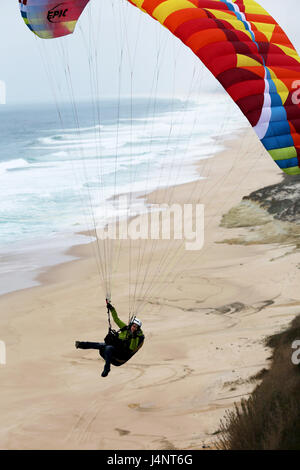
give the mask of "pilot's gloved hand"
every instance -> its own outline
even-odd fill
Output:
[[[109,310],[110,312],[113,308],[113,307],[109,301],[107,300],[109,299],[106,299],[106,303],[107,307]]]

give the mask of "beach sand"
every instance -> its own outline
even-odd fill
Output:
[[[248,379],[268,365],[269,352],[262,339],[284,327],[300,310],[299,277],[299,254],[286,245],[272,244],[236,245],[221,242],[238,236],[251,228],[228,229],[220,226],[222,215],[241,201],[242,197],[257,189],[280,181],[283,175],[266,154],[251,130],[226,142],[226,149],[212,159],[199,161],[199,174],[209,176],[208,180],[185,184],[150,194],[147,199],[151,202],[200,202],[205,204],[205,246],[200,252],[186,252],[186,258],[175,264],[171,274],[177,274],[173,283],[168,278],[159,293],[154,292],[141,318],[146,339],[144,346],[125,366],[113,369],[106,379],[100,376],[104,364],[95,351],[75,350],[74,340],[102,341],[107,329],[107,316],[99,285],[99,277],[90,244],[72,248],[72,254],[81,258],[49,269],[39,277],[40,286],[1,296],[0,339],[6,343],[7,363],[0,366],[0,449],[201,449],[204,445],[213,447],[220,421],[227,409],[251,392],[256,384]],[[127,252],[123,250],[112,298],[121,318],[127,319]],[[166,243],[159,240],[152,260],[153,266],[164,254]],[[177,261],[177,244],[170,258]]]

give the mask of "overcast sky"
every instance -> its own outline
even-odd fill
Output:
[[[134,70],[134,93],[147,95],[157,69],[157,58],[159,62],[159,92],[166,94],[171,91],[173,78],[176,74],[175,87],[176,94],[185,91],[189,83],[195,67],[202,68],[198,64],[199,60],[179,41],[152,19],[123,0],[100,0],[101,4],[101,23],[93,17],[94,24],[99,30],[99,37],[91,42],[97,46],[100,55],[98,78],[103,96],[116,94],[118,90],[120,62],[120,52],[126,40],[127,47],[123,48],[122,65],[122,90],[125,94],[130,88],[130,71]],[[5,81],[7,89],[7,103],[14,103],[44,101],[52,101],[53,95],[41,60],[46,60],[50,65],[50,71],[55,74],[55,80],[58,85],[65,79],[60,67],[67,61],[61,58],[62,52],[57,40],[39,40],[26,27],[20,15],[18,0],[1,0],[0,29],[1,33],[0,48],[0,79]],[[85,41],[88,41],[88,29],[89,15],[86,11],[74,35],[64,38],[63,50],[69,54],[72,74],[77,97],[84,98],[88,96],[87,87],[90,75],[88,66]],[[300,50],[300,32],[299,23],[300,7],[299,0],[260,0],[260,4],[268,10],[285,30],[299,52]],[[215,90],[216,86],[210,75],[202,72],[203,89]],[[119,15],[126,16],[127,21],[119,21]]]

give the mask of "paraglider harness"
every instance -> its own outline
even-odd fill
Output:
[[[129,349],[129,342],[125,340],[119,340],[119,333],[130,329],[130,325],[135,317],[132,317],[128,325],[123,327],[117,331],[112,328],[110,316],[110,311],[107,306],[108,320],[109,327],[108,332],[104,339],[105,344],[114,346],[116,350],[116,356],[112,359],[112,364],[117,365],[122,365],[134,355]]]
[[[128,327],[126,326],[122,328],[117,331],[111,328],[111,326],[109,326],[109,329],[107,334],[104,339],[104,342],[108,345],[112,345],[118,349],[123,348],[123,341],[119,339],[119,332],[125,331]]]

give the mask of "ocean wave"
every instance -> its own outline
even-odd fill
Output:
[[[0,174],[2,174],[8,171],[9,171],[26,168],[30,165],[29,164],[26,160],[22,159],[15,159],[13,160],[7,160],[9,161],[0,162]]]
[[[83,132],[93,130],[98,130],[103,128],[104,126],[101,124],[97,124],[95,125],[86,127],[68,128],[63,129],[64,133],[67,134],[69,133],[78,134],[78,132]],[[62,129],[54,129],[51,131],[60,133],[62,130]],[[46,129],[45,132],[48,132]]]

